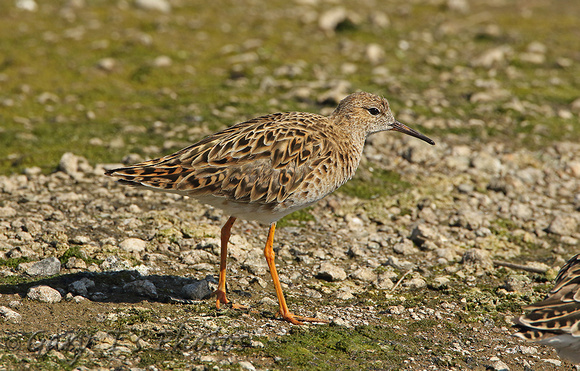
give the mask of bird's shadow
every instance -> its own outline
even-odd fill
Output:
[[[96,302],[123,303],[135,303],[145,300],[164,303],[183,303],[187,304],[206,299],[210,297],[217,286],[217,281],[213,276],[209,275],[202,279],[197,279],[171,275],[142,275],[136,270],[121,270],[119,271],[97,272],[84,272],[72,273],[44,278],[23,283],[0,285],[0,294],[18,295],[24,299],[32,287],[43,285],[56,289],[64,297],[69,293],[75,296],[79,295]]]

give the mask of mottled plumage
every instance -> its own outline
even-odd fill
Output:
[[[545,299],[523,309],[532,311],[513,320],[520,331],[513,335],[523,339],[554,347],[562,358],[567,359],[575,363],[580,363],[580,253],[571,258],[560,271],[556,279],[555,287],[551,290]]]
[[[208,137],[197,143],[168,156],[108,172],[126,182],[195,197],[206,203],[223,209],[241,218],[257,220],[268,224],[295,210],[318,200],[336,189],[353,175],[358,165],[362,148],[355,148],[352,143],[332,133],[332,127],[318,115],[305,113],[292,112],[272,114],[241,123]],[[348,149],[349,157],[337,148]],[[240,212],[241,207],[248,210]]]
[[[222,209],[232,216],[222,230],[222,260],[217,304],[229,302],[225,298],[225,254],[231,226],[236,218],[254,220],[271,225],[268,242],[271,246],[276,221],[288,214],[316,202],[342,185],[353,176],[359,164],[366,138],[377,131],[393,130],[412,135],[434,145],[432,140],[400,123],[394,119],[386,99],[369,93],[361,92],[350,95],[340,102],[332,114],[327,117],[311,113],[295,112],[271,114],[240,123],[212,135],[173,154],[127,167],[109,170],[106,174],[119,178],[120,182],[194,197],[202,202]],[[265,252],[267,259],[271,255],[271,270],[284,318],[294,323],[298,323],[287,310],[273,269],[273,253]],[[267,243],[266,250],[271,249]]]

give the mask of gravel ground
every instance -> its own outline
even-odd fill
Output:
[[[410,186],[398,194],[362,200],[337,191],[309,211],[315,219],[280,228],[276,244],[280,278],[295,312],[330,319],[333,326],[349,328],[364,325],[380,325],[388,317],[404,322],[428,318],[452,320],[477,313],[477,298],[483,297],[483,283],[489,284],[499,303],[516,297],[534,300],[534,287],[546,283],[532,274],[496,268],[499,262],[513,262],[540,270],[550,278],[572,253],[578,251],[580,235],[580,144],[560,143],[543,152],[511,151],[505,145],[493,144],[482,146],[450,145],[441,137],[433,148],[414,140],[387,133],[373,136],[365,151],[364,165],[354,182],[362,180],[378,167],[399,172]],[[14,265],[0,270],[1,276],[14,278],[14,283],[1,286],[0,306],[4,318],[5,344],[23,342],[14,357],[25,359],[43,351],[40,337],[93,328],[92,341],[80,355],[100,364],[133,366],[130,355],[155,346],[151,335],[182,325],[192,334],[225,334],[239,340],[238,347],[264,347],[255,338],[285,336],[292,326],[274,318],[278,306],[262,252],[267,227],[245,221],[235,227],[229,256],[228,277],[230,297],[251,310],[215,312],[213,300],[206,300],[214,287],[219,258],[219,228],[226,218],[219,210],[211,209],[183,197],[124,187],[103,175],[103,169],[116,164],[90,166],[87,160],[68,153],[63,156],[58,171],[46,176],[29,167],[24,175],[1,176],[0,239],[1,258]],[[474,365],[502,369],[501,362],[515,368],[561,365],[553,350],[526,345],[510,337],[508,322],[496,323],[479,312],[470,327],[474,345],[457,333],[455,352],[474,354]],[[228,366],[251,361],[258,367],[272,367],[276,360],[191,351],[183,354],[191,364],[215,363]],[[405,305],[405,297],[424,296],[426,291],[437,294],[431,305]],[[55,358],[70,359],[72,350],[43,350]],[[371,293],[375,298],[374,306],[355,300]],[[432,362],[428,353],[415,357],[419,365]],[[125,331],[116,343],[113,328]],[[502,313],[507,318],[518,313],[517,308]],[[24,340],[42,330],[31,343]],[[459,296],[447,294],[456,289]]]

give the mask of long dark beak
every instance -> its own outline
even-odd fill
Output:
[[[435,142],[431,139],[415,130],[397,121],[393,124],[391,131],[392,130],[397,131],[406,134],[420,139],[432,145],[435,145]]]

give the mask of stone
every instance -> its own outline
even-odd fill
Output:
[[[506,194],[512,190],[512,186],[507,182],[505,178],[501,177],[495,177],[491,179],[486,188],[489,190],[496,192],[500,192]]]
[[[13,217],[17,215],[17,211],[13,208],[9,206],[3,206],[5,207],[0,207],[0,216],[6,218],[8,218]]]
[[[349,300],[354,298],[354,296],[351,289],[347,286],[346,287],[342,287],[334,293],[334,295],[337,299],[342,300]]]
[[[394,252],[405,256],[414,254],[419,252],[418,250],[410,239],[403,238],[400,242],[396,243],[393,247]]]
[[[402,305],[398,305],[396,306],[392,306],[388,307],[387,311],[389,314],[396,315],[401,315],[405,313],[405,307]]]
[[[459,259],[459,255],[455,247],[448,247],[444,248],[439,248],[435,250],[436,256],[439,258],[445,259],[447,262],[451,262],[455,261]]]
[[[55,94],[50,92],[43,92],[37,96],[37,102],[43,105],[52,104],[60,102],[60,101],[59,97]]]
[[[403,282],[403,286],[413,289],[418,289],[426,287],[427,285],[426,281],[421,277],[415,277],[410,279]]]
[[[29,167],[25,168],[23,172],[27,177],[31,178],[39,175],[42,173],[42,169],[41,168],[37,166],[32,166],[34,167]]]
[[[255,275],[261,276],[266,274],[268,270],[267,262],[264,258],[262,251],[258,249],[255,249],[248,251],[246,255],[246,259],[242,263],[242,268],[246,269],[251,273]]]
[[[79,235],[71,238],[71,242],[75,244],[83,245],[87,244],[91,242],[91,239],[87,236],[83,235]]]
[[[114,255],[111,255],[106,257],[104,261],[100,264],[100,268],[104,271],[116,271],[125,270],[131,268],[132,268],[132,263],[131,265],[129,261],[123,260],[118,257]]]
[[[159,56],[154,59],[153,64],[156,67],[168,67],[172,65],[172,60],[170,57],[166,56]]]
[[[446,166],[459,171],[464,171],[468,169],[470,164],[470,160],[468,156],[449,156],[444,159]]]
[[[534,41],[529,44],[528,45],[526,49],[527,52],[532,53],[545,54],[547,51],[547,46],[537,41]]]
[[[377,273],[372,269],[371,268],[361,267],[350,274],[352,278],[360,280],[366,282],[371,282],[377,279]]]
[[[129,291],[134,293],[140,296],[152,298],[154,299],[158,297],[158,296],[155,284],[149,280],[136,280],[128,283],[123,286],[123,290]]]
[[[551,364],[557,367],[561,367],[562,365],[562,361],[558,359],[553,359],[547,358],[549,359],[542,359],[542,361],[546,363]],[[559,355],[561,355],[560,353]]]
[[[464,209],[457,211],[457,213],[450,218],[449,223],[450,226],[457,226],[469,229],[470,230],[476,230],[483,226],[484,222],[484,215],[482,212],[468,209]]]
[[[147,243],[147,242],[141,239],[137,238],[127,238],[119,244],[119,247],[124,250],[131,253],[139,253],[144,251],[146,247]]]
[[[411,262],[397,258],[396,256],[389,256],[385,264],[389,266],[391,266],[397,269],[405,272],[411,270],[415,269],[415,264]]]
[[[61,264],[59,260],[54,257],[50,257],[35,263],[30,266],[25,270],[28,275],[33,276],[43,277],[55,275],[59,273],[61,268]]]
[[[322,279],[330,282],[343,281],[347,276],[345,270],[340,267],[334,265],[328,262],[323,262],[320,266],[316,275],[316,278]]]
[[[216,363],[218,362],[218,358],[216,356],[210,355],[204,355],[199,358],[200,363],[201,362]]]
[[[331,324],[335,326],[350,328],[353,328],[352,324],[344,319],[340,317],[337,317],[332,320]]]
[[[373,25],[379,28],[385,28],[389,27],[391,23],[389,18],[387,14],[383,12],[379,11],[374,11],[370,16],[370,20]]]
[[[192,265],[197,264],[204,262],[212,262],[215,257],[212,253],[204,250],[194,249],[192,250],[186,251],[181,254],[181,259],[183,263]],[[228,255],[231,256],[230,251],[228,251]]]
[[[434,289],[442,289],[447,288],[451,281],[448,277],[444,276],[438,276],[434,278],[433,279],[431,285]]]
[[[571,110],[576,113],[580,113],[580,97],[576,99],[570,104],[570,106]]]
[[[79,258],[75,257],[70,257],[65,265],[66,269],[86,269],[87,265],[85,261]]]
[[[62,156],[59,163],[58,169],[72,176],[76,175],[78,172],[78,166],[79,160],[77,156],[70,152],[65,152]]]
[[[30,288],[27,294],[27,297],[32,300],[49,303],[56,303],[61,301],[62,297],[59,291],[48,286],[40,285],[42,286],[37,286]]]
[[[411,231],[410,240],[414,242],[417,246],[422,247],[425,242],[429,241],[433,241],[437,239],[437,233],[435,229],[424,224],[419,224]]]
[[[566,168],[570,171],[571,175],[577,178],[580,178],[580,161],[570,161],[566,164]]]
[[[18,308],[22,306],[22,302],[18,300],[13,300],[9,302],[9,307],[14,308]]]
[[[465,194],[469,194],[473,192],[474,190],[474,185],[469,183],[462,183],[457,186],[457,190],[461,193]]]
[[[531,281],[529,277],[524,275],[513,275],[508,277],[507,277],[505,281],[505,289],[510,292],[523,292],[526,286],[530,284]]]
[[[16,323],[20,323],[22,318],[21,314],[5,306],[0,306],[0,317],[4,319],[7,322]]]
[[[541,64],[545,63],[547,57],[543,54],[535,53],[522,53],[518,55],[521,61],[533,64]]]
[[[526,221],[531,220],[533,217],[533,212],[532,208],[528,205],[523,203],[518,202],[514,202],[510,207],[510,213],[517,218],[521,220]]]
[[[487,251],[480,249],[470,249],[465,252],[462,257],[461,264],[467,265],[478,266],[484,269],[493,269],[493,263]]]
[[[38,6],[36,2],[33,0],[16,0],[15,3],[16,8],[27,11],[34,12],[38,10]]]
[[[169,2],[165,0],[135,0],[135,6],[140,9],[147,10],[158,11],[164,13],[169,13],[171,10],[171,6]]]
[[[14,248],[13,248],[6,252],[5,255],[8,258],[17,259],[23,257],[34,258],[36,255],[33,250],[26,247],[19,246]],[[37,262],[30,262],[28,263],[23,263],[19,264],[18,269],[22,271],[35,264]],[[9,248],[10,246],[9,244],[4,248]],[[26,267],[24,269],[21,267]]]
[[[524,354],[528,354],[533,355],[539,353],[539,351],[537,347],[519,345],[518,347],[521,353]]]
[[[69,291],[78,295],[80,295],[86,297],[88,296],[88,290],[94,287],[95,287],[95,282],[89,279],[90,278],[83,277],[82,279],[72,282],[68,287]]]
[[[505,63],[508,54],[512,52],[511,47],[503,45],[501,46],[495,47],[486,51],[477,57],[472,60],[472,65],[476,67],[480,67],[489,68],[495,65],[501,65]]]
[[[499,371],[508,371],[510,370],[508,366],[496,356],[492,357],[488,360],[492,363],[490,365],[486,367],[488,370]]]
[[[242,370],[255,371],[256,369],[252,363],[248,361],[239,361],[238,364]]]
[[[417,141],[409,141],[403,150],[402,156],[408,161],[412,163],[426,164],[431,162],[439,156],[435,154],[437,150],[431,147],[418,145],[421,144]]]
[[[464,14],[467,14],[470,10],[469,2],[466,0],[447,0],[447,7],[451,10]]]
[[[484,152],[481,152],[474,156],[471,161],[471,164],[475,169],[492,174],[498,174],[503,168],[500,160],[498,157],[488,154]]]
[[[278,302],[275,300],[269,297],[266,296],[261,299],[260,298],[259,304],[261,305],[273,307],[278,307]]]
[[[573,234],[578,232],[578,221],[574,217],[560,214],[554,217],[554,218],[551,222],[546,230],[547,232],[564,236],[569,236]]]
[[[341,7],[336,7],[326,11],[319,16],[318,24],[319,28],[328,34],[333,34],[335,30],[339,24],[346,21],[348,13],[345,8]]]
[[[114,58],[106,57],[108,58],[103,58],[98,61],[97,63],[97,67],[102,70],[107,72],[111,72],[116,66],[117,62]]]
[[[397,276],[396,273],[387,271],[388,272],[383,272],[379,274],[377,280],[373,281],[373,286],[381,290],[391,290],[394,286],[395,285],[393,281],[392,282],[392,278]]]
[[[257,348],[265,348],[265,346],[263,342],[256,340],[250,339],[250,343],[249,341],[250,347]]]
[[[366,56],[369,61],[372,65],[377,65],[384,61],[385,56],[385,52],[383,48],[379,45],[374,43],[367,45],[366,52]]]
[[[186,285],[182,287],[182,294],[185,298],[195,300],[202,300],[207,298],[212,295],[214,290],[211,288],[208,280],[204,279],[191,284]]]

